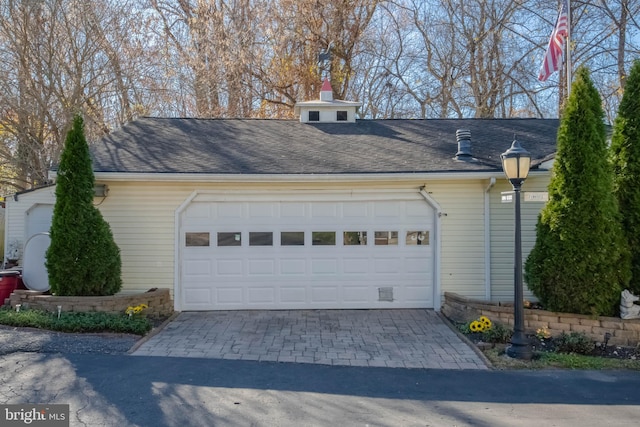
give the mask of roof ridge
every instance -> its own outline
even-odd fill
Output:
[[[206,121],[227,121],[234,120],[251,121],[249,120],[258,121],[299,121],[295,119],[285,119],[267,118],[245,117],[236,117],[232,118],[222,117],[213,117],[209,118],[205,117],[171,117],[149,116],[140,116],[139,119],[167,120],[183,120]],[[133,122],[137,120],[137,119],[130,121]]]
[[[356,119],[357,121],[364,122],[395,121],[468,121],[472,122],[483,121],[512,121],[519,120],[524,121],[561,120],[558,118],[550,118],[528,117],[521,118],[517,117],[510,117],[506,118],[502,117],[500,118],[392,118],[366,119]],[[202,117],[171,117],[149,116],[140,116],[138,119],[169,120],[183,120],[206,121],[261,121],[294,122],[300,121],[293,118],[268,118],[246,117],[214,117],[210,118]],[[130,122],[135,122],[137,119],[135,119]]]

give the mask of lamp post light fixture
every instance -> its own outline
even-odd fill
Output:
[[[519,142],[514,138],[512,145],[507,151],[501,154],[502,165],[506,176],[512,186],[514,191],[515,207],[515,247],[514,270],[514,332],[511,340],[511,344],[506,351],[507,355],[513,358],[528,360],[532,359],[532,351],[531,344],[524,332],[524,313],[523,290],[522,263],[520,191],[523,183],[527,177],[530,167],[530,163],[531,157],[529,152],[522,148]]]

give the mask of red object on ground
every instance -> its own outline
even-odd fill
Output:
[[[20,272],[13,270],[5,270],[0,272],[0,305],[4,305],[5,299],[9,298],[12,292],[18,288],[20,281]]]
[[[16,289],[27,290],[27,289],[22,280],[22,276],[21,274],[17,276],[17,284]]]

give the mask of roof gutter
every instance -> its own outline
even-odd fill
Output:
[[[94,172],[95,180],[110,181],[137,181],[170,182],[339,182],[368,182],[383,181],[448,180],[489,179],[503,176],[503,171],[467,172],[458,172],[424,173],[397,173],[337,174],[209,174],[187,173],[140,173],[118,172]],[[531,171],[529,175],[545,175],[549,171]],[[49,178],[55,180],[57,171],[50,171]]]

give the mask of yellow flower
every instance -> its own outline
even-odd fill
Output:
[[[484,329],[491,329],[492,325],[492,323],[490,319],[485,316],[481,316],[479,319],[480,322],[483,323],[484,327]]]
[[[126,314],[130,317],[135,314],[137,314],[141,312],[148,307],[146,304],[141,304],[134,307],[130,306],[125,310],[125,314]]]
[[[481,322],[477,320],[476,320],[472,322],[471,323],[469,327],[472,332],[481,332],[485,329],[485,325]]]
[[[551,334],[549,330],[545,327],[544,327],[536,330],[536,336],[540,339],[547,339],[551,338]]]

